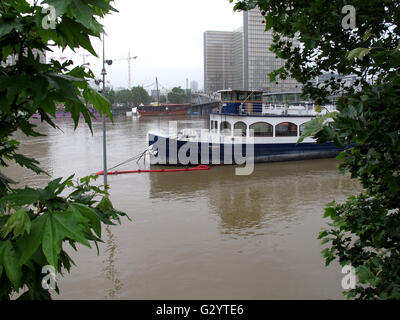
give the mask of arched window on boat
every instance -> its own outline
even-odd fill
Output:
[[[231,135],[231,124],[229,122],[225,121],[223,121],[222,123],[221,121],[220,128],[220,133],[223,135]]]
[[[299,134],[301,135],[303,132],[307,123],[308,122],[301,124],[299,128]]]
[[[275,131],[275,136],[277,137],[296,136],[297,136],[297,125],[293,123],[289,122],[284,122],[277,125],[276,124]]]
[[[264,122],[258,122],[251,125],[249,126],[250,130],[251,136],[256,137],[272,137],[273,135],[273,127],[271,124]],[[253,133],[252,131],[253,129]]]
[[[244,122],[240,121],[234,124],[234,136],[240,136],[245,137],[247,133],[247,126]]]

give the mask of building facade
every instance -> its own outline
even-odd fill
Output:
[[[232,53],[233,47],[233,32],[217,31],[206,31],[204,34],[204,87],[206,92],[214,92],[223,88],[228,88],[232,86],[233,72],[233,57]]]
[[[293,79],[279,79],[275,82],[271,83],[269,79],[268,74],[284,65],[285,61],[276,57],[269,49],[272,44],[272,31],[265,32],[264,18],[258,9],[243,12],[243,27],[238,30],[232,32],[208,31],[204,32],[204,87],[206,92],[214,92],[218,90],[227,89],[262,90],[266,92],[270,92],[279,91],[279,92],[300,91],[301,87],[299,83]]]
[[[190,83],[190,88],[192,92],[198,92],[199,88],[198,82],[194,80],[193,79]]]

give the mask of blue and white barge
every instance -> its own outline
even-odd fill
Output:
[[[306,138],[302,143],[297,143],[306,123],[313,119],[318,113],[312,108],[301,106],[286,107],[282,106],[273,106],[263,103],[261,91],[222,90],[221,95],[221,103],[217,111],[210,114],[209,129],[201,130],[189,130],[162,132],[149,131],[148,138],[151,154],[151,164],[176,164],[180,165],[215,164],[242,164],[246,161],[263,162],[298,160],[335,157],[342,149],[336,147],[333,143],[317,144],[313,138]],[[333,111],[333,107],[328,107],[322,112]]]

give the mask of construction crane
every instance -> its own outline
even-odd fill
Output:
[[[91,56],[90,54],[86,54],[82,53],[84,54],[79,54],[79,57],[80,55],[83,59],[83,65],[87,64],[86,63],[86,59],[84,58]]]
[[[126,58],[114,59],[114,61],[119,61],[126,60],[128,63],[128,89],[131,89],[131,60],[133,60],[137,58],[137,56],[132,56],[132,58],[129,51],[128,53],[128,57]]]
[[[65,56],[57,56],[53,55],[55,56],[50,56],[46,57],[49,62],[52,58],[53,59],[55,60],[62,61],[67,60],[67,57]]]

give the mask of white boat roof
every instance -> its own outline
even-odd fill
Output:
[[[238,90],[234,89],[225,89],[223,90],[218,90],[217,93],[232,92],[243,92],[254,93],[252,92],[257,93],[263,93],[263,91],[259,90],[246,90],[236,89]]]

